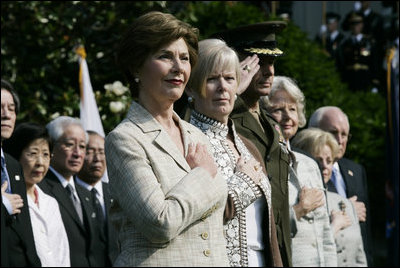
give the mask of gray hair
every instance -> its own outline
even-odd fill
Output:
[[[348,117],[339,107],[335,106],[322,106],[324,107],[320,107],[316,110],[314,112],[309,119],[308,128],[318,128],[320,127],[320,123],[323,117],[328,111],[333,109],[338,111],[342,113],[346,119],[347,123],[350,129],[350,126],[348,118]]]
[[[78,119],[67,116],[60,116],[55,119],[49,122],[46,126],[47,129],[50,137],[53,143],[53,144],[57,142],[62,135],[63,135],[66,128],[71,125],[76,125],[80,127],[84,130],[86,143],[88,143],[89,139],[89,137],[84,128],[80,120]]]
[[[306,125],[305,106],[305,97],[303,93],[299,88],[294,80],[288,77],[284,76],[274,76],[273,82],[270,93],[266,96],[260,97],[260,105],[264,107],[268,112],[272,105],[271,100],[278,91],[283,90],[287,92],[291,98],[295,100],[297,108],[299,123],[299,127],[303,127]]]

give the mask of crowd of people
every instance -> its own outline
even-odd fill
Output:
[[[351,91],[371,92],[384,94],[386,91],[386,61],[387,55],[392,47],[398,44],[398,37],[392,33],[398,33],[398,19],[390,14],[383,15],[373,10],[371,6],[371,1],[355,1],[353,10],[346,14],[342,20],[342,16],[334,12],[327,12],[325,16],[327,21],[321,27],[320,32],[316,35],[315,39],[329,56],[334,60],[337,70],[341,77],[342,81],[346,83]],[[385,5],[392,5],[387,2],[381,2]]]
[[[304,94],[291,77],[275,76],[274,62],[283,52],[278,47],[275,36],[287,26],[285,22],[275,21],[253,24],[218,33],[199,42],[197,29],[169,14],[153,11],[138,17],[122,37],[117,53],[117,63],[130,83],[131,94],[135,98],[125,118],[105,137],[84,128],[79,120],[68,116],[61,116],[44,125],[28,122],[16,124],[16,117],[21,107],[17,92],[10,83],[1,79],[1,155],[2,161],[1,266],[69,266],[92,267],[125,266],[251,266],[255,267],[326,266],[373,266],[367,183],[365,169],[360,165],[344,157],[350,136],[350,123],[345,113],[338,107],[327,106],[317,109],[309,120],[308,127],[298,133],[298,129],[307,126]],[[181,115],[174,110],[174,103],[180,99],[185,91],[188,97],[188,108]],[[107,169],[109,182],[103,182],[102,178]]]

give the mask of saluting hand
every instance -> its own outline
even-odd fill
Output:
[[[240,79],[240,83],[237,90],[237,94],[240,95],[247,89],[251,82],[253,77],[258,71],[260,69],[259,60],[258,56],[255,53],[254,55],[250,57],[250,56],[246,57],[241,63],[240,61],[241,74]]]

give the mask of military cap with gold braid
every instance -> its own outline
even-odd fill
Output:
[[[257,54],[261,55],[274,56],[274,57],[283,55],[283,52],[277,47],[277,43],[275,38],[275,34],[281,32],[286,26],[286,22],[282,21],[268,21],[259,23],[242,26],[222,32],[218,33],[212,35],[211,38],[219,38],[223,40],[230,46],[236,49],[238,52],[246,54]]]

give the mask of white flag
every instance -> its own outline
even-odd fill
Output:
[[[80,89],[80,119],[83,126],[85,130],[90,130],[96,132],[103,137],[105,137],[105,135],[101,120],[90,79],[88,68],[86,60],[86,54],[85,50],[83,46],[79,46],[76,51],[80,59],[79,79]],[[109,182],[107,168],[102,178],[102,181]]]
[[[105,138],[105,135],[101,120],[96,101],[94,96],[93,89],[91,83],[87,64],[86,59],[86,53],[84,48],[85,47],[81,46],[76,49],[76,53],[79,55],[80,59],[79,81],[80,85],[80,119],[85,130],[91,130],[96,132]]]

